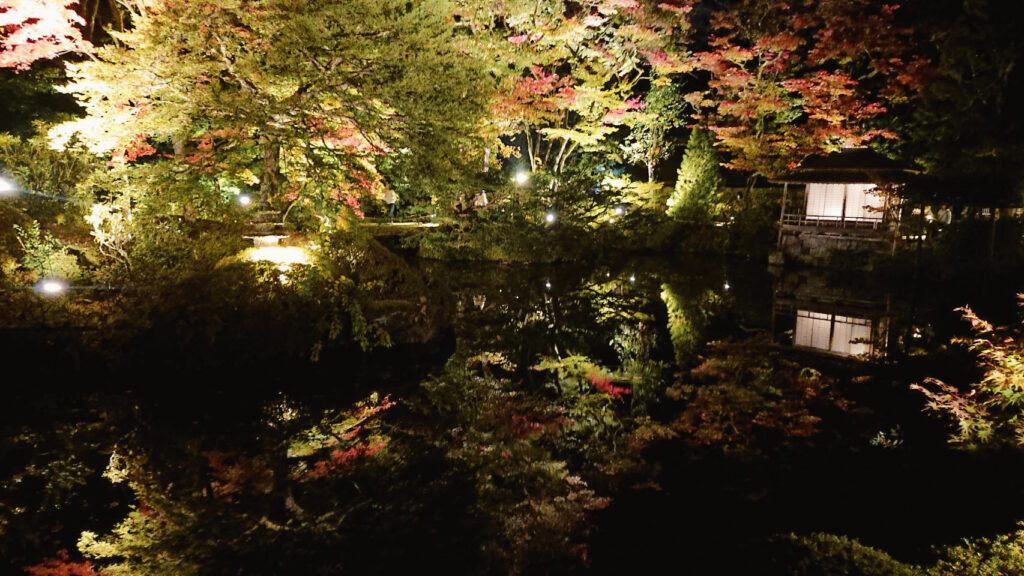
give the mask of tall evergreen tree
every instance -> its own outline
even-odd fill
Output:
[[[678,219],[705,221],[712,219],[717,213],[716,207],[722,182],[719,156],[714,147],[714,137],[711,132],[695,128],[690,135],[678,173],[675,189],[669,200],[667,213],[672,217]]]

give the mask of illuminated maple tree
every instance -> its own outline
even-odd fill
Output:
[[[876,122],[894,103],[901,102],[922,83],[928,63],[913,52],[912,32],[897,25],[898,5],[856,0],[833,2],[747,1],[739,2],[712,15],[708,49],[693,55],[694,66],[709,77],[706,89],[691,93],[687,100],[700,109],[703,122],[715,133],[721,145],[733,154],[728,164],[735,169],[773,176],[808,155],[861,145],[875,138],[895,138],[895,134]]]
[[[640,82],[684,70],[686,50],[680,45],[688,30],[689,2],[666,2],[654,5],[630,0],[603,0],[578,4],[554,1],[479,6],[467,18],[502,41],[491,46],[506,67],[499,75],[502,83],[492,104],[492,123],[499,135],[521,137],[530,169],[561,173],[570,157],[578,151],[593,151],[605,144],[610,136],[633,122],[644,107]]]
[[[403,150],[410,180],[420,179],[418,189],[437,189],[461,169],[460,138],[472,134],[484,107],[472,57],[468,59],[452,36],[449,5],[444,2],[331,2],[297,3],[283,0],[186,2],[135,0],[124,4],[132,10],[130,29],[124,33],[112,32],[119,42],[97,48],[95,58],[68,66],[71,82],[65,90],[76,95],[88,115],[50,131],[54,145],[62,145],[75,136],[95,151],[109,156],[115,165],[155,159],[175,164],[177,170],[216,180],[220,189],[247,186],[277,209],[298,202],[329,219],[349,206],[358,215],[358,199],[382,195],[384,178],[378,169],[379,160]]]
[[[66,54],[88,51],[92,45],[83,38],[80,27],[87,23],[73,8],[79,0],[0,0],[0,68],[11,68],[21,71],[26,70],[36,61],[56,58]]]

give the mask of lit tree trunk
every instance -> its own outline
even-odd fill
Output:
[[[95,36],[94,36],[97,18],[98,18],[101,0],[88,0],[83,7],[85,12],[86,28],[84,36],[91,42],[95,42]]]
[[[260,144],[263,154],[263,174],[260,180],[260,189],[261,199],[265,202],[276,196],[281,187],[283,179],[280,169],[280,142],[278,138],[263,134],[260,138]]]
[[[542,159],[542,164],[546,166],[550,158],[550,155],[554,147],[554,143],[549,140],[548,143],[543,160]]]
[[[534,149],[532,154],[532,158],[538,158],[540,155],[540,149],[542,137],[541,133],[537,133],[534,139]]]
[[[562,163],[569,140],[568,138],[564,138],[562,144],[556,157],[554,172],[560,175]]]
[[[117,0],[109,0],[109,10],[110,8],[114,29],[119,32],[124,32],[124,22],[122,10],[118,4]]]
[[[532,131],[528,125],[525,131],[527,146],[527,152],[528,158],[530,165],[530,171],[531,173],[535,172],[536,167],[534,158],[533,149],[533,140],[531,135]]]
[[[653,159],[649,159],[646,163],[648,174],[648,183],[654,182],[654,174],[656,163]]]
[[[172,143],[174,158],[181,161],[184,157],[184,148],[188,137],[181,133],[177,133],[172,136]]]

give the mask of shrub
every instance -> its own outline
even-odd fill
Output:
[[[77,257],[69,252],[68,247],[55,237],[41,230],[38,222],[34,221],[26,227],[14,225],[18,240],[23,252],[21,260],[21,266],[37,279],[45,277],[57,277],[71,280],[79,278],[82,272],[78,264]]]

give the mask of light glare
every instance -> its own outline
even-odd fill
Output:
[[[66,291],[67,285],[65,282],[59,279],[43,279],[38,285],[38,289],[43,295],[54,296],[61,294]]]
[[[310,258],[309,253],[305,248],[297,246],[263,246],[261,247],[255,247],[246,251],[245,259],[251,262],[270,262],[282,266],[289,266],[297,264],[305,265],[310,263]]]

